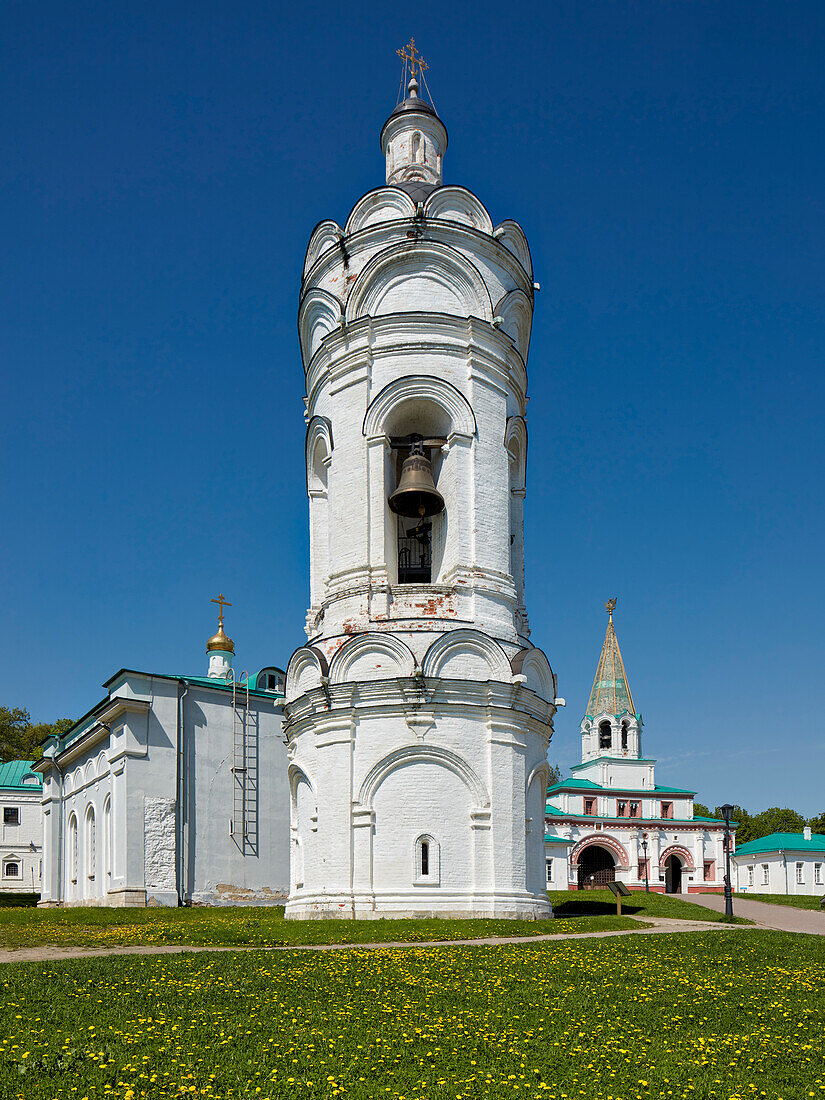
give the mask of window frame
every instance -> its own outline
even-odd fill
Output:
[[[415,840],[413,847],[413,884],[417,886],[435,886],[440,885],[440,875],[441,867],[439,842],[430,834],[421,834]],[[426,874],[422,865],[423,848],[426,844]]]
[[[3,878],[22,879],[23,875],[22,870],[22,860],[15,858],[10,858],[3,862]],[[8,869],[10,867],[14,867],[17,869],[15,874],[11,874]]]
[[[3,825],[20,825],[20,810],[19,806],[3,806]]]
[[[797,885],[805,885],[804,872],[805,863],[801,861],[796,861],[796,876],[795,881]]]

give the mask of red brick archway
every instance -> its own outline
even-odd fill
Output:
[[[577,867],[581,853],[588,847],[592,845],[598,845],[608,850],[615,857],[617,869],[625,870],[629,869],[629,857],[622,844],[612,837],[603,833],[595,833],[589,835],[578,842],[572,851],[570,859],[571,867]]]
[[[679,845],[671,845],[662,851],[660,855],[659,862],[660,866],[663,867],[668,857],[672,855],[676,856],[682,861],[684,868],[691,871],[695,870],[693,857],[689,850],[683,846]]]

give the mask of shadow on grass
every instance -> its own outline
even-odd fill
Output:
[[[616,901],[609,894],[610,900],[601,901],[581,900],[573,899],[554,905],[554,915],[558,918],[572,918],[586,916],[616,915]],[[622,915],[639,915],[645,913],[645,907],[629,903],[628,898],[622,898]]]

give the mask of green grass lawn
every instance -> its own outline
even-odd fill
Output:
[[[811,896],[775,894],[759,894],[747,892],[737,892],[734,896],[738,899],[761,901],[771,904],[779,904],[803,909],[820,910],[822,894]],[[825,894],[825,886],[822,893]]]
[[[724,915],[671,895],[632,890],[631,895],[622,899],[622,914],[715,922],[724,921]],[[548,894],[556,916],[562,918],[578,914],[592,916],[616,912],[616,900],[609,890],[578,891],[555,891]],[[736,919],[738,923],[752,923]]]
[[[825,940],[764,931],[720,932],[494,946],[391,949],[384,951],[240,953],[100,958],[58,962],[10,964],[2,968],[0,1097],[26,1100],[199,1097],[286,1100],[321,1098],[447,1100],[511,1097],[587,1100],[802,1098],[825,1093]]]
[[[581,932],[638,927],[638,923],[626,917],[617,918],[614,910],[561,920],[515,921],[497,919],[353,921],[349,920],[285,921],[281,907],[126,908],[0,909],[0,947],[18,948],[42,945],[77,946],[187,945],[196,946],[282,946],[287,945],[461,939],[500,935],[527,936],[548,933]]]

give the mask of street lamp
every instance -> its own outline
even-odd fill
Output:
[[[724,822],[724,841],[726,861],[726,872],[724,882],[725,914],[728,918],[733,916],[733,910],[730,865],[730,826],[731,816],[734,811],[734,806],[730,804],[725,804],[720,807]]]
[[[647,833],[644,833],[641,841],[641,845],[644,853],[643,857],[645,876],[645,891],[649,893],[649,886],[648,867],[647,854],[648,846]]]

